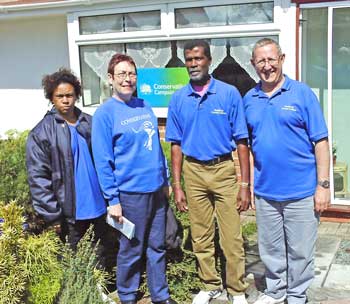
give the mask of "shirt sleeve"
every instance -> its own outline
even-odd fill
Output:
[[[317,97],[311,89],[305,85],[305,89],[303,95],[305,99],[305,115],[304,119],[309,137],[311,141],[315,142],[321,139],[328,137],[328,131],[327,127],[321,107]]]
[[[114,176],[115,165],[114,152],[113,154],[112,120],[106,111],[102,111],[100,107],[95,113],[92,124],[92,148],[95,166],[99,181],[104,197],[110,206],[120,203],[119,196],[119,188]]]
[[[165,140],[169,142],[181,143],[182,139],[183,131],[180,122],[179,118],[179,114],[176,107],[176,97],[174,93],[173,95],[170,102],[168,110],[168,115],[167,119],[165,136]]]
[[[243,139],[248,138],[248,132],[247,127],[244,110],[243,103],[242,99],[237,89],[232,92],[232,108],[230,114],[230,121],[233,139],[237,142],[239,140]]]

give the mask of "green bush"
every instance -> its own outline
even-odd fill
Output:
[[[102,271],[97,269],[97,262],[95,250],[91,243],[92,233],[91,227],[79,243],[76,254],[70,249],[68,244],[64,246],[53,231],[46,231],[39,235],[31,235],[23,230],[23,208],[13,201],[7,204],[0,202],[0,218],[4,220],[0,228],[0,304],[16,304],[20,303],[37,304],[77,304],[86,303],[103,304],[101,293],[106,283],[106,274]]]
[[[19,132],[15,130],[10,130],[6,132],[6,139],[0,139],[0,200],[6,203],[15,200],[17,204],[24,207],[25,216],[30,230],[37,233],[42,231],[44,227],[44,223],[42,219],[35,214],[30,197],[29,186],[27,180],[27,173],[25,161],[25,152],[26,142],[29,131]]]
[[[7,202],[14,200],[19,204],[27,208],[28,204],[30,201],[29,187],[27,181],[27,175],[25,163],[25,151],[26,141],[29,131],[19,132],[15,130],[11,130],[6,133],[8,139],[0,139],[0,177],[1,175],[0,184],[0,201]]]
[[[78,304],[87,303],[102,304],[106,303],[102,299],[101,294],[101,290],[105,289],[107,279],[107,275],[101,270],[97,269],[98,264],[96,254],[96,249],[98,245],[92,246],[90,241],[93,237],[92,227],[91,226],[78,244],[77,252],[75,253],[70,249],[68,243],[65,247],[63,254],[63,272],[62,289],[59,298],[58,304]]]
[[[255,221],[251,221],[253,222],[248,222],[243,225],[242,228],[242,234],[245,239],[248,239],[253,236],[256,235],[257,231],[257,226]]]
[[[52,304],[60,290],[63,273],[62,268],[57,258],[61,252],[62,244],[53,231],[47,231],[37,236],[35,235],[29,235],[23,242],[23,246],[25,249],[23,255],[25,272],[28,279],[28,286],[27,290],[28,294],[28,302],[35,304]]]
[[[7,204],[0,202],[0,216],[3,220],[0,238],[0,304],[6,304],[28,303],[37,304],[52,304],[59,291],[60,281],[62,271],[57,258],[60,250],[60,244],[58,239],[51,231],[37,236],[32,236],[26,233],[23,229],[24,218],[23,215],[23,208],[14,201]],[[50,283],[43,287],[43,282],[50,277]]]
[[[26,288],[27,280],[25,273],[23,270],[23,261],[21,257],[21,243],[23,240],[22,224],[24,219],[22,216],[22,208],[17,206],[14,202],[5,206],[4,203],[0,202],[0,218],[4,220],[0,228],[1,233],[0,238],[0,304],[12,304],[23,303],[22,299],[24,298]]]

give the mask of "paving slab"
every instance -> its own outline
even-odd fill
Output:
[[[308,304],[327,304],[325,303],[334,304],[350,304],[350,290],[341,290],[322,287],[324,288],[310,288],[307,293],[309,301]]]
[[[335,258],[333,262],[335,264],[350,265],[350,240],[342,240],[337,251]]]
[[[330,300],[328,301],[324,301],[320,303],[322,304],[350,304],[350,300]]]
[[[331,264],[336,254],[341,242],[341,238],[337,237],[327,237],[319,236],[319,237],[316,243],[315,262],[315,278],[311,286],[314,287],[322,287],[325,281]]]
[[[265,271],[265,267],[263,263],[261,262],[260,257],[256,254],[248,254],[250,253],[246,254],[246,274],[253,274],[255,278],[260,278],[264,277]]]
[[[327,221],[326,228],[325,232],[328,234],[330,234],[335,235],[335,234],[338,229],[340,225],[340,223],[328,222]]]
[[[348,234],[349,232],[349,228],[348,226],[350,225],[346,225],[342,223],[338,228],[337,232],[335,233],[339,236],[344,236]]]
[[[332,288],[348,290],[350,290],[350,265],[334,264],[331,265],[331,266],[325,282],[324,285],[325,287]]]

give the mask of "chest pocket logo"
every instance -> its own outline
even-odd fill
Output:
[[[284,106],[280,109],[283,110],[297,112],[297,110],[295,106],[287,105]]]
[[[215,109],[210,112],[213,114],[222,115],[226,115],[226,112],[222,109]]]

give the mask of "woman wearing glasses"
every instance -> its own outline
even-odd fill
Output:
[[[96,238],[103,240],[106,226],[105,221],[106,205],[99,186],[91,155],[91,116],[82,112],[74,105],[81,95],[81,86],[79,80],[70,70],[62,68],[53,74],[44,76],[42,83],[44,90],[45,96],[54,105],[51,109],[29,134],[26,149],[26,161],[28,173],[28,178],[33,205],[37,213],[43,217],[47,224],[52,225],[63,240],[68,236],[68,241],[73,249],[76,249],[77,244],[91,224],[93,224]]]
[[[146,269],[148,285],[153,303],[162,304],[172,304],[176,302],[170,298],[168,286],[166,279],[165,243],[165,235],[168,182],[164,156],[161,148],[158,131],[157,119],[149,105],[143,100],[132,96],[136,89],[137,74],[135,62],[131,57],[121,54],[115,54],[109,62],[108,71],[109,82],[113,89],[113,96],[97,109],[93,118],[92,139],[93,153],[100,184],[105,197],[109,205],[109,214],[122,224],[123,216],[135,224],[135,237],[130,240],[123,235],[120,235],[120,245],[117,260],[117,290],[122,304],[136,304],[137,292],[139,287],[144,254],[146,258]]]

